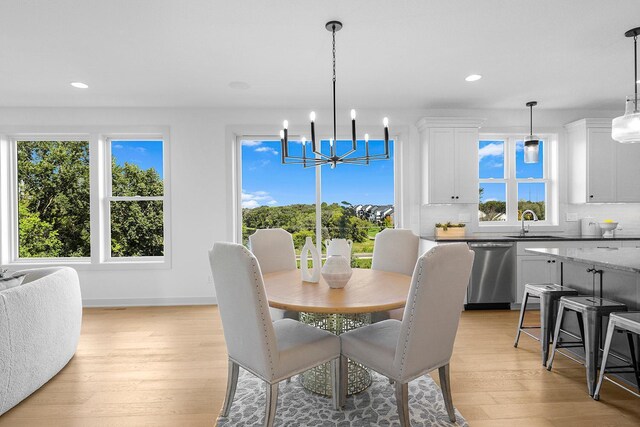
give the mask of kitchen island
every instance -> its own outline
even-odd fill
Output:
[[[640,310],[640,248],[589,248],[549,247],[525,249],[531,254],[542,255],[556,260],[560,263],[561,283],[576,290],[582,295],[598,296],[625,304],[630,312]],[[630,354],[629,347],[625,334],[615,334],[612,344],[612,350],[629,359]],[[579,336],[579,329],[574,316],[566,316],[563,328]],[[633,374],[621,374],[616,376],[634,389],[636,386]],[[585,354],[582,349],[574,348],[568,348],[564,350],[570,351],[581,357]],[[611,362],[608,366],[621,365],[618,360],[609,358]],[[635,351],[638,355],[640,349],[636,340]],[[606,322],[602,327],[602,331],[606,331],[607,327]],[[604,322],[609,320],[605,317]]]
[[[555,259],[561,262],[561,284],[569,286],[584,294],[591,294],[625,303],[630,310],[640,310],[640,248],[592,248],[550,247],[548,248],[528,248],[526,252]]]

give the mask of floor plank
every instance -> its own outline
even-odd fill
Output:
[[[85,309],[80,344],[76,355],[65,369],[37,392],[0,418],[0,426],[141,426],[212,426],[222,404],[226,378],[226,353],[222,329],[216,308],[209,306]],[[454,403],[472,426],[625,426],[640,425],[639,399],[605,382],[599,403],[587,396],[583,367],[561,356],[557,357],[552,373],[545,370],[540,363],[539,344],[523,335],[518,349],[514,348],[513,342],[517,313],[508,311],[471,311],[463,313],[451,365],[451,373]],[[535,323],[537,313],[532,311],[526,318]]]

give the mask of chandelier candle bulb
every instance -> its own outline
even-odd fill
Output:
[[[315,119],[316,117],[315,112],[312,111],[309,116],[310,120],[311,128],[311,132],[312,150],[314,154],[319,154],[317,148],[316,144],[315,131]]]
[[[356,119],[356,114],[355,110],[351,109],[352,129],[352,150],[355,151],[357,147],[356,132],[356,124],[355,117]]]
[[[369,163],[369,136],[366,132],[364,136],[365,142],[365,155],[367,159],[366,162],[367,166]]]
[[[386,157],[388,160],[389,156],[389,135],[388,126],[389,122],[387,117],[384,117],[383,121],[384,129],[384,137],[385,149]]]
[[[280,130],[281,148],[281,158],[283,163],[284,163],[286,155],[285,154],[286,148],[286,144],[284,138],[284,131],[282,130]]]

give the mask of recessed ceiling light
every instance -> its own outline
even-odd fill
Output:
[[[80,82],[72,82],[71,85],[72,86],[76,88],[83,89],[87,89],[89,86],[87,84]]]
[[[241,81],[233,81],[229,83],[229,87],[236,90],[246,90],[250,88],[250,86],[248,83]]]
[[[473,74],[468,76],[464,79],[468,82],[473,82],[481,79],[482,77],[482,76],[477,74]]]

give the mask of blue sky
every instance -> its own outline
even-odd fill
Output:
[[[147,140],[143,141],[127,140],[113,140],[111,145],[112,155],[116,160],[117,164],[122,165],[126,162],[135,164],[144,169],[154,168],[162,179],[163,175],[163,142],[158,140]]]
[[[484,140],[479,142],[479,179],[504,178],[505,173],[504,166],[504,148],[506,141]],[[516,178],[543,178],[544,143],[540,141],[539,150],[539,162],[531,164],[524,163],[523,141],[516,141]],[[523,199],[533,201],[543,201],[545,194],[545,183],[520,183],[518,186],[518,200]],[[484,188],[483,201],[497,200],[500,201],[506,201],[506,189],[504,184],[500,183],[482,183],[480,185]]]
[[[315,168],[304,168],[300,165],[281,165],[280,141],[251,141],[247,140],[242,142],[242,207],[255,207],[263,205],[279,206],[297,203],[315,204]],[[390,146],[391,159],[386,161],[374,161],[369,166],[340,164],[333,170],[328,165],[322,166],[322,201],[329,203],[345,201],[355,204],[394,204],[393,155],[393,142]],[[383,153],[383,141],[370,140],[370,154]],[[298,156],[302,155],[302,145],[290,141],[289,154]],[[351,141],[339,141],[336,146],[338,154],[345,152],[351,147]],[[352,156],[364,155],[364,141],[359,141],[357,150]],[[322,141],[323,152],[329,153],[329,141]],[[307,155],[311,157],[311,145],[307,142]]]

